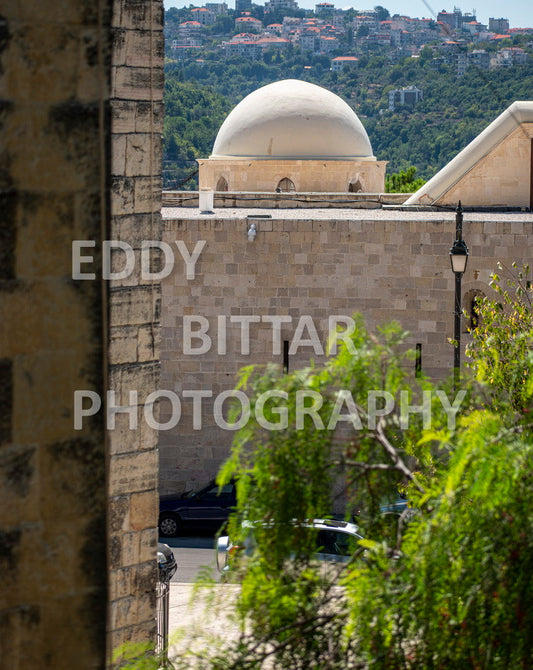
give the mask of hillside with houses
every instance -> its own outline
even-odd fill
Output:
[[[474,13],[462,12],[458,7],[430,18],[393,15],[382,5],[366,11],[341,10],[327,2],[318,3],[313,10],[300,9],[296,0],[269,0],[263,5],[252,4],[249,0],[237,0],[233,10],[225,2],[169,9],[165,14],[166,101],[164,182],[166,187],[195,188],[195,158],[207,156],[222,120],[234,105],[254,89],[282,78],[298,78],[322,85],[340,95],[354,108],[370,135],[377,159],[389,161],[389,173],[416,167],[418,176],[428,179],[515,99],[530,99],[533,88],[533,27],[511,27],[507,18],[490,18],[486,25],[478,21]],[[185,98],[193,104],[186,109],[180,99]]]
[[[519,34],[533,36],[533,28],[511,28],[507,18],[490,18],[488,25],[480,23],[474,13],[464,13],[457,7],[453,12],[441,11],[435,18],[420,18],[390,14],[386,8],[378,6],[371,10],[362,11],[337,9],[333,4],[325,2],[316,5],[314,11],[300,9],[296,0],[268,0],[264,6],[252,4],[249,0],[236,0],[236,10],[229,9],[227,3],[206,3],[203,7],[172,8],[166,12],[167,57],[182,60],[194,59],[210,53],[226,59],[238,57],[256,60],[264,59],[269,52],[297,52],[330,56],[331,66],[336,71],[355,65],[362,54],[385,50],[393,63],[407,56],[416,57],[424,46],[431,44],[437,48],[436,61],[456,65],[459,75],[473,65],[486,69],[522,65],[527,59],[527,51],[520,47],[509,46],[506,42]],[[496,49],[477,48],[478,44],[486,42],[503,47]]]

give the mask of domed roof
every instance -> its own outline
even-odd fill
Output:
[[[354,111],[338,96],[322,87],[299,80],[283,80],[265,86],[251,93],[240,102],[227,117],[221,127],[215,141],[211,158],[238,157],[265,159],[352,159],[375,160],[367,133]]]

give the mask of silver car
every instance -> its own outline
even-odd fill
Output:
[[[315,519],[303,525],[316,530],[316,544],[317,550],[313,558],[318,561],[337,564],[348,563],[352,558],[355,551],[358,547],[359,540],[363,539],[358,530],[358,526],[352,523],[327,519]],[[217,567],[223,578],[234,568],[235,560],[251,554],[254,549],[253,531],[254,523],[250,522],[244,522],[243,526],[249,528],[250,532],[246,534],[245,539],[242,544],[233,544],[228,535],[219,537],[216,546],[216,559]]]

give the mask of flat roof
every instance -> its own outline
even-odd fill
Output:
[[[365,208],[352,209],[342,208],[331,208],[325,209],[311,208],[214,208],[213,213],[201,214],[198,207],[163,207],[162,216],[164,220],[244,220],[250,217],[268,218],[272,220],[296,220],[337,221],[341,220],[358,221],[455,221],[455,210],[451,209],[447,210],[428,211],[417,208],[410,209],[382,208],[373,209]],[[468,221],[495,222],[526,222],[533,223],[533,212],[502,212],[484,211],[472,212],[465,210],[463,214],[466,234]]]

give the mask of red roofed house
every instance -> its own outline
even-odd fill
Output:
[[[359,59],[353,56],[338,56],[340,57],[333,58],[331,62],[331,71],[342,71],[346,67],[356,67],[358,63]]]
[[[263,35],[256,41],[262,47],[264,51],[271,48],[282,49],[289,46],[290,40],[281,37],[277,37],[268,35]]]
[[[192,20],[197,21],[203,25],[211,25],[215,23],[216,19],[215,13],[211,11],[204,7],[194,8],[190,10],[191,18]]]
[[[202,24],[197,21],[187,21],[179,24],[177,31],[177,39],[179,46],[202,46],[201,34]]]
[[[260,32],[263,27],[262,22],[254,17],[250,16],[240,16],[235,21],[236,28],[245,30],[249,31],[250,30]]]

